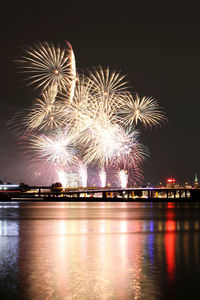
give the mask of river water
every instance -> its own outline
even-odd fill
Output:
[[[50,203],[38,202],[12,203],[0,202],[0,299],[48,300],[73,299],[81,300],[106,299],[119,300],[156,299],[199,299],[194,295],[200,293],[200,203],[110,203],[64,202]]]

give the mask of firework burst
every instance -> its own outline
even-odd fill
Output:
[[[91,95],[94,97],[95,101],[102,102],[103,102],[105,108],[107,109],[111,109],[114,113],[119,106],[120,106],[126,92],[127,86],[127,82],[124,80],[125,76],[123,76],[118,72],[111,71],[109,68],[104,69],[101,67],[97,67],[99,68],[95,68],[89,73],[88,80],[91,84]]]
[[[119,144],[119,131],[120,129],[118,125],[113,123],[109,120],[107,115],[101,115],[97,118],[92,120],[90,125],[87,130],[84,131],[80,139],[81,143],[86,145],[85,153],[83,159],[87,164],[93,163],[97,164],[102,167],[107,166],[111,158],[117,153]]]
[[[25,51],[25,55],[21,57],[18,61],[21,65],[24,73],[28,75],[30,83],[34,85],[38,88],[42,88],[44,90],[49,86],[56,86],[60,90],[65,90],[69,87],[71,80],[71,76],[74,76],[74,58],[72,48],[70,48],[70,59],[69,56],[69,49],[61,49],[61,46],[56,47],[52,44],[45,41],[33,45],[33,47],[28,47]],[[71,65],[73,65],[73,72],[71,69]]]
[[[60,102],[65,104],[66,108],[66,112],[65,116],[66,122],[70,127],[73,130],[74,134],[78,134],[86,128],[88,127],[88,123],[90,118],[89,115],[89,108],[92,106],[91,103],[93,99],[91,96],[90,91],[91,85],[86,79],[84,76],[79,76],[76,83],[76,87],[74,93],[73,101],[71,102],[67,102],[67,97],[68,97],[66,93],[62,93],[58,98]]]
[[[135,99],[134,100],[131,94],[126,94],[123,100],[124,104],[122,107],[119,111],[119,115],[120,115],[125,126],[130,126],[137,125],[139,121],[146,127],[151,127],[161,125],[161,124],[166,123],[167,119],[165,114],[162,110],[158,104],[157,100],[154,99],[150,97],[147,97],[139,98],[137,94]]]
[[[54,93],[52,96],[52,91],[47,91],[52,89],[50,87],[49,89],[42,94],[42,99],[36,99],[35,102],[23,119],[23,120],[28,131],[36,131],[57,129],[66,125],[66,115],[67,114],[66,107],[62,102],[56,101],[55,100]]]
[[[50,169],[66,186],[66,172],[73,168],[78,172],[84,188],[87,184],[87,170],[90,166],[98,170],[102,188],[106,186],[106,175],[110,176],[124,187],[141,181],[143,177],[141,168],[143,162],[148,155],[147,149],[138,142],[139,133],[135,128],[139,122],[148,127],[158,126],[166,122],[167,118],[155,99],[148,97],[140,98],[136,96],[135,100],[127,89],[127,82],[124,76],[107,68],[96,67],[86,75],[77,73],[74,53],[71,45],[67,41],[67,49],[44,42],[27,48],[24,56],[19,60],[24,73],[28,76],[29,82],[42,90],[41,94],[35,101],[31,108],[15,116],[17,121],[21,119],[22,124],[25,128],[23,136],[28,139],[29,149],[33,156],[34,161],[38,160],[45,170]],[[14,127],[14,120],[9,123]]]
[[[125,76],[120,75],[120,73],[111,71],[110,70],[109,68],[103,69],[101,66],[97,68],[92,69],[94,70],[89,72],[89,80],[91,80],[92,84],[93,92],[94,92],[100,95],[100,97],[107,97],[111,96],[115,94],[118,94],[126,89],[126,85],[127,83],[128,82],[124,81]]]
[[[74,147],[73,142],[73,138],[68,131],[62,131],[60,130],[55,133],[48,136],[44,135],[35,135],[31,136],[30,141],[30,145],[33,152],[41,159],[43,159],[55,166],[55,165],[60,166],[68,166],[76,164],[77,160],[77,151]]]
[[[148,156],[149,154],[148,149],[140,143],[138,141],[139,132],[136,130],[126,130],[123,128],[121,128],[120,138],[121,144],[118,149],[119,149],[117,153],[110,162],[110,169],[113,170],[113,177],[116,177],[117,173],[118,175],[121,170],[126,170],[127,178],[129,185],[134,184],[137,182],[142,182],[143,176],[142,172],[142,168],[141,168],[144,161]]]

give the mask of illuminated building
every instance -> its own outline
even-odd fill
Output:
[[[184,188],[188,188],[186,189],[192,188],[191,184],[189,182],[185,182],[184,187]]]
[[[176,181],[175,180],[174,178],[168,178],[166,181],[166,188],[174,188],[175,186]]]
[[[66,186],[69,187],[79,187],[80,185],[80,177],[78,173],[68,173],[65,175],[66,179]]]

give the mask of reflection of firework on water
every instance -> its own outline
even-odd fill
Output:
[[[28,47],[25,52],[25,56],[22,56],[20,60],[18,60],[23,68],[23,72],[29,75],[30,84],[35,84],[39,88],[46,89],[48,86],[53,85],[58,87],[58,89],[62,89],[67,90],[65,89],[69,86],[71,79],[70,77],[71,73],[70,65],[73,63],[69,61],[69,54],[67,49],[61,49],[60,46],[56,47],[52,44],[45,42],[42,43],[37,43],[32,47]],[[73,61],[73,52],[70,47],[70,52]],[[73,67],[74,69],[74,62]]]
[[[82,185],[87,186],[87,167],[98,168],[102,187],[106,186],[106,173],[119,182],[119,174],[125,178],[130,185],[142,181],[142,172],[141,167],[144,160],[148,155],[147,149],[138,142],[138,132],[135,128],[139,121],[146,126],[151,127],[166,122],[167,118],[155,99],[144,97],[140,99],[137,95],[135,100],[127,89],[127,83],[119,72],[113,72],[108,68],[104,69],[101,67],[95,68],[86,75],[76,73],[76,64],[73,49],[68,42],[68,49],[62,49],[44,41],[26,49],[26,53],[19,61],[29,77],[30,82],[42,90],[41,96],[36,100],[31,108],[15,116],[17,121],[21,118],[21,122],[25,128],[23,135],[28,137],[29,145],[35,161],[37,157],[39,163],[47,164],[65,185],[66,177],[66,172],[72,168],[76,169],[82,179]],[[10,127],[15,129],[12,119]]]
[[[159,106],[157,100],[154,99],[150,97],[147,97],[139,98],[137,94],[135,99],[134,100],[131,94],[127,94],[124,98],[124,104],[119,111],[119,116],[120,114],[123,120],[123,121],[126,126],[131,126],[135,124],[137,125],[138,121],[139,121],[146,127],[151,127],[161,125],[162,123],[166,123],[167,119],[165,114]]]

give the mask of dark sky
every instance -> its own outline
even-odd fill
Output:
[[[0,178],[15,182],[24,181],[29,181],[26,168],[30,163],[27,158],[23,156],[15,140],[5,126],[5,122],[11,118],[15,112],[32,104],[33,98],[38,94],[31,87],[27,87],[21,76],[18,72],[14,61],[22,52],[23,47],[38,41],[60,42],[63,46],[65,40],[69,40],[74,49],[78,70],[98,65],[109,66],[126,74],[132,90],[138,92],[140,96],[151,96],[156,98],[164,109],[169,119],[169,124],[161,129],[149,131],[142,130],[141,142],[149,148],[151,155],[144,165],[145,182],[149,181],[155,183],[169,176],[173,176],[180,182],[187,180],[193,181],[195,171],[200,172],[199,152],[200,144],[199,135],[200,83],[200,16],[198,7],[178,5],[160,1],[159,5],[151,1],[143,1],[139,4],[135,1],[123,1],[119,4],[109,1],[73,1],[57,1],[51,2],[41,1],[41,3],[27,1],[25,4],[19,1],[11,4],[8,0],[1,10],[1,91],[0,164]]]

